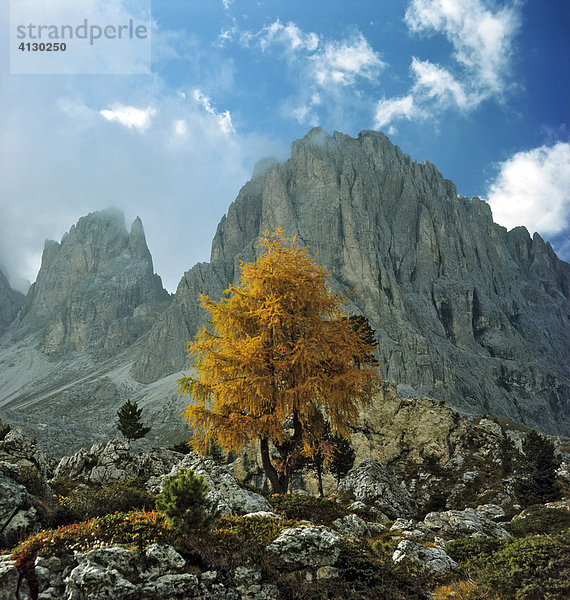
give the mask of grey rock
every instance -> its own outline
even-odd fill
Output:
[[[429,574],[440,576],[459,569],[457,563],[447,555],[443,549],[435,547],[425,547],[421,544],[408,540],[403,540],[398,545],[392,557],[393,562],[398,563],[407,560],[419,567],[426,570]]]
[[[219,510],[222,515],[230,515],[236,512],[240,514],[256,513],[260,511],[271,512],[271,505],[264,497],[249,490],[241,488],[228,469],[217,464],[213,460],[201,457],[195,453],[190,453],[173,467],[168,475],[175,475],[182,469],[190,469],[197,475],[202,477],[209,490],[208,497],[215,510]],[[165,476],[152,481],[152,489],[161,489]]]
[[[184,600],[187,598],[192,598],[199,597],[200,589],[200,585],[197,575],[190,573],[181,573],[179,574],[171,574],[165,575],[142,586],[143,598],[154,599],[177,599]]]
[[[12,547],[25,536],[39,529],[36,509],[30,506],[32,498],[24,486],[16,481],[19,473],[19,467],[10,463],[0,462],[0,547]]]
[[[35,467],[43,478],[49,478],[53,473],[56,463],[54,459],[40,450],[35,442],[17,430],[11,429],[0,443],[0,460],[27,467]]]
[[[468,508],[462,511],[453,510],[441,512],[434,512],[428,513],[424,519],[424,524],[429,530],[438,535],[455,538],[462,537],[488,537],[501,540],[512,537],[504,528],[483,516],[473,509]]]
[[[0,337],[6,329],[15,319],[21,306],[23,305],[25,298],[23,294],[12,289],[5,275],[0,268]]]
[[[17,597],[16,593],[18,589],[19,573],[15,565],[15,561],[11,560],[11,555],[2,555],[0,558],[0,600],[13,600]],[[24,582],[20,589],[19,599],[23,600],[29,600],[31,597],[26,583]]]
[[[135,575],[135,553],[123,548],[103,548],[84,553],[75,554],[78,564],[65,579],[67,600],[129,600],[135,597],[138,588],[127,578]]]
[[[282,516],[270,511],[258,511],[256,512],[248,513],[243,515],[244,517],[249,518],[261,517],[266,518],[282,519],[283,517]]]
[[[356,500],[372,506],[392,518],[411,516],[416,512],[409,494],[385,468],[373,459],[362,461],[356,468],[351,469],[339,486],[339,491],[346,491],[351,492]]]
[[[332,523],[332,527],[342,535],[346,537],[361,537],[370,536],[371,533],[367,523],[362,518],[355,514],[351,514],[341,518],[337,519]]]
[[[319,526],[301,526],[283,530],[279,536],[270,544],[266,547],[266,551],[281,564],[289,569],[315,568],[326,566],[334,566],[340,554],[342,539],[340,535],[325,527]]]
[[[58,243],[54,241],[46,242],[42,258],[42,263],[36,282],[31,286],[21,311],[21,324],[23,328],[43,327],[41,349],[47,354],[74,350],[87,351],[97,356],[109,356],[128,346],[151,328],[154,315],[162,302],[169,302],[169,295],[163,288],[159,277],[153,273],[152,259],[146,243],[141,221],[137,218],[127,233],[123,213],[110,209],[83,216]]]
[[[330,270],[332,286],[341,293],[353,292],[348,311],[367,315],[380,340],[378,351],[386,380],[405,385],[419,395],[443,400],[469,413],[502,415],[558,434],[569,430],[570,368],[570,327],[568,323],[570,288],[570,265],[560,260],[537,233],[532,239],[526,229],[518,227],[509,232],[493,222],[491,210],[485,201],[458,196],[455,186],[428,162],[417,164],[379,132],[362,131],[356,139],[337,132],[331,137],[322,130],[314,130],[292,144],[291,158],[282,164],[273,165],[245,185],[219,225],[212,246],[210,269],[202,264],[188,287],[181,282],[174,301],[182,306],[196,306],[197,293],[237,282],[239,261],[255,259],[255,244],[264,230],[274,230],[279,225],[318,252],[319,261]],[[190,333],[200,325],[200,311],[185,311],[186,324]]]
[[[476,506],[476,512],[484,517],[492,520],[493,519],[500,518],[505,516],[505,511],[501,506],[494,504],[487,504],[483,505]]]
[[[146,480],[164,475],[170,471],[175,464],[181,460],[182,454],[164,449],[155,449],[149,452],[136,452],[128,442],[119,440],[110,440],[106,445],[96,444],[88,450],[82,449],[73,455],[61,458],[55,470],[55,477],[66,477],[99,484],[109,484],[119,481],[140,478]]]

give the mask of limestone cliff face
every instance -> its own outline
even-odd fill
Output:
[[[153,273],[152,259],[146,243],[142,224],[137,217],[128,233],[122,213],[113,209],[89,214],[80,219],[63,238],[61,242],[46,241],[40,272],[29,292],[22,310],[22,327],[33,329],[44,327],[41,348],[47,354],[71,350],[87,351],[99,355],[109,355],[131,344],[151,327],[157,308],[169,300],[169,295],[163,288],[159,277]]]
[[[264,229],[273,230],[279,225],[318,252],[319,261],[331,271],[331,284],[343,293],[354,292],[347,310],[365,314],[377,332],[382,374],[389,381],[410,385],[417,394],[440,399],[470,413],[503,415],[557,434],[570,429],[570,269],[536,233],[532,239],[524,227],[508,231],[493,222],[489,206],[481,200],[458,196],[455,186],[428,163],[417,164],[379,132],[364,131],[356,139],[336,132],[332,137],[317,128],[292,145],[291,158],[283,164],[275,164],[246,184],[220,223],[212,245],[211,265],[201,265],[186,273],[174,299],[181,308],[189,334],[193,334],[202,318],[195,299],[201,291],[217,297],[228,283],[237,280],[239,261],[255,258],[254,246]]]
[[[0,336],[8,326],[16,317],[18,312],[24,301],[24,295],[12,289],[4,273],[0,269]]]

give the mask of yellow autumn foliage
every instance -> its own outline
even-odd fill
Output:
[[[347,436],[349,425],[357,419],[360,405],[368,400],[379,381],[377,365],[368,360],[375,350],[351,324],[342,308],[344,300],[327,286],[328,272],[319,265],[310,250],[297,244],[295,236],[287,238],[279,227],[274,233],[265,232],[258,245],[259,257],[255,262],[241,264],[241,282],[239,286],[230,285],[224,298],[217,302],[201,295],[201,301],[209,316],[209,326],[202,328],[188,347],[188,355],[195,373],[179,379],[180,391],[193,397],[194,402],[185,408],[184,415],[194,432],[193,444],[204,453],[213,441],[226,449],[238,450],[254,439],[260,442],[263,464],[276,492],[288,483],[292,458],[299,450],[311,454],[327,418],[334,433]],[[269,455],[269,441],[277,448],[282,459],[272,464]],[[325,456],[333,452],[324,445]]]

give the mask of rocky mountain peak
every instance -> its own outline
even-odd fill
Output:
[[[194,307],[199,291],[217,297],[219,290],[239,278],[239,261],[255,259],[255,244],[263,231],[280,227],[317,251],[319,260],[331,272],[331,284],[342,294],[352,294],[347,311],[366,315],[377,332],[383,378],[410,386],[414,393],[444,400],[466,412],[499,414],[553,432],[568,431],[570,394],[570,266],[557,258],[550,245],[521,227],[508,231],[493,222],[490,207],[482,199],[459,196],[455,186],[428,162],[416,163],[380,132],[362,131],[357,138],[316,128],[292,144],[290,159],[268,169],[245,184],[219,225],[213,242],[210,265],[201,264],[185,274],[174,299],[183,312],[189,333],[195,331],[202,316]],[[155,364],[159,357],[146,358]]]
[[[31,288],[22,311],[22,324],[31,328],[44,327],[42,347],[47,353],[68,349],[111,352],[130,343],[150,326],[149,317],[141,306],[155,306],[169,298],[158,276],[154,274],[151,255],[146,243],[143,226],[139,218],[134,221],[129,234],[126,228],[123,213],[115,208],[83,216],[63,237],[61,243],[46,241],[41,267],[36,281]]]

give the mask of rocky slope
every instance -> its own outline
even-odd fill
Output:
[[[167,600],[191,598],[233,600],[278,600],[284,598],[385,598],[393,600],[432,598],[431,589],[474,573],[465,569],[465,553],[483,551],[487,555],[512,548],[516,558],[518,545],[510,536],[517,533],[505,511],[518,515],[519,510],[505,480],[503,498],[496,504],[481,504],[475,499],[454,509],[423,510],[409,491],[413,486],[407,478],[371,458],[356,463],[328,499],[318,500],[297,489],[297,495],[267,497],[241,486],[232,475],[231,467],[193,454],[184,455],[158,447],[147,453],[134,450],[129,444],[115,440],[80,451],[55,462],[39,450],[34,442],[12,429],[0,442],[0,548],[11,548],[20,540],[29,539],[10,553],[0,553],[0,599],[55,600],[59,598],[101,600],[110,598]],[[175,533],[155,511],[125,509],[124,485],[143,493],[148,502],[161,490],[167,475],[175,475],[181,469],[190,469],[204,478],[211,507],[223,515],[212,532]],[[532,536],[534,562],[547,556],[548,570],[523,570],[534,584],[562,591],[569,566],[563,558],[564,542],[554,540],[555,529],[542,539]],[[444,468],[461,458],[466,462],[489,459],[499,434],[490,422],[479,427],[487,445],[468,449],[441,460]],[[568,527],[568,501],[537,509],[549,527]],[[438,493],[447,494],[451,484],[439,478]],[[454,425],[468,431],[472,425],[458,416]],[[406,409],[426,414],[427,404],[419,407],[412,403]],[[444,415],[449,409],[441,407],[442,428],[449,426]],[[488,487],[484,480],[478,484],[481,497]],[[63,485],[74,492],[53,494]],[[86,511],[81,523],[66,526]],[[417,456],[407,455],[403,462],[415,463]],[[548,543],[546,554],[541,553],[538,543]],[[521,588],[507,578],[509,590]],[[408,444],[402,442],[398,455],[404,454]],[[433,463],[423,479],[433,476]],[[527,511],[518,517],[519,523],[531,513]],[[475,579],[485,582],[485,572]],[[519,453],[511,447],[512,459]],[[435,596],[453,598],[455,594]],[[433,416],[439,412],[434,403]]]
[[[435,397],[472,414],[499,414],[556,434],[570,431],[570,265],[558,259],[549,244],[520,227],[508,232],[493,222],[489,206],[477,198],[469,199],[457,195],[456,187],[428,163],[417,164],[379,132],[364,131],[356,139],[336,132],[332,137],[319,128],[292,144],[290,160],[270,166],[246,184],[220,223],[212,245],[211,263],[194,266],[181,280],[173,302],[181,310],[171,309],[167,318],[156,326],[132,371],[137,379],[147,381],[166,370],[179,370],[184,364],[182,353],[171,341],[167,352],[155,341],[159,336],[173,340],[182,327],[181,311],[189,334],[193,334],[202,317],[195,300],[200,291],[217,298],[228,282],[237,282],[239,261],[254,259],[256,242],[264,230],[273,230],[279,225],[318,252],[319,261],[331,271],[331,284],[342,293],[353,293],[348,311],[365,314],[377,332],[382,373],[387,380],[408,385],[409,394]]]

